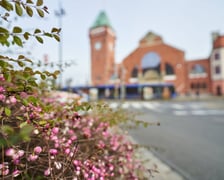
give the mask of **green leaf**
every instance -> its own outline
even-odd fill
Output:
[[[35,104],[37,102],[37,98],[33,96],[29,96],[27,100],[27,101]]]
[[[27,0],[26,3],[34,4],[32,0]]]
[[[4,74],[4,78],[5,78],[7,82],[11,82],[12,79],[11,74],[12,73],[6,73]]]
[[[44,17],[44,11],[41,9],[37,9],[37,11],[40,17]]]
[[[54,75],[56,75],[56,76],[60,74],[60,72],[61,71],[58,70],[54,71]]]
[[[0,33],[7,34],[10,32],[6,29],[2,27],[0,27]]]
[[[42,120],[38,122],[39,125],[43,125],[47,124],[47,121],[46,120]]]
[[[25,64],[21,61],[17,61],[17,62],[20,67],[24,67]]]
[[[27,14],[31,17],[33,16],[33,11],[31,7],[27,6],[26,5],[26,10]]]
[[[20,5],[20,3],[16,2],[15,5],[16,12],[18,16],[22,16],[23,15],[23,11]]]
[[[0,67],[4,68],[8,65],[7,64],[5,61],[1,60],[0,61]]]
[[[41,74],[41,79],[44,80],[46,79],[46,76],[43,74]]]
[[[25,61],[28,62],[33,63],[31,59],[25,58]]]
[[[16,116],[16,120],[17,119],[21,121],[25,120],[21,117],[19,116]]]
[[[22,47],[23,45],[21,38],[20,38],[17,36],[13,36],[13,40],[17,45]]]
[[[1,130],[2,132],[8,134],[6,135],[13,134],[14,133],[14,129],[11,127],[7,125],[3,125],[1,128]]]
[[[8,11],[14,10],[13,9],[13,5],[6,0],[2,0],[0,5]]]
[[[44,35],[48,37],[52,37],[52,34],[50,33],[46,33],[45,31]]]
[[[29,102],[25,99],[23,99],[23,104],[26,106],[28,106]]]
[[[61,29],[62,28],[52,28],[51,33],[60,33]]]
[[[13,29],[13,33],[21,33],[22,32],[22,28],[21,28],[17,26],[16,25]]]
[[[29,67],[25,67],[24,71],[33,72],[33,69]]]
[[[24,125],[21,129],[19,135],[22,139],[22,140],[27,141],[31,140],[30,139],[30,135],[33,130],[33,127],[32,126],[27,124],[28,125]]]
[[[39,6],[43,5],[43,0],[37,0],[36,5]]]
[[[30,33],[26,32],[25,31],[24,35],[23,35],[26,40],[28,40],[30,35],[32,35]]]
[[[19,54],[18,59],[24,59],[26,57],[24,55],[20,55]]]
[[[39,43],[43,44],[43,39],[39,36],[35,36],[38,42],[41,42]]]
[[[25,127],[27,124],[26,120],[25,122],[23,122],[18,126],[21,128]]]
[[[60,37],[58,35],[54,34],[53,36],[59,43],[60,41]]]
[[[11,116],[11,110],[9,108],[5,107],[4,111],[5,111],[6,116],[9,116],[7,117]]]
[[[41,30],[39,29],[35,29],[34,34],[41,33]]]

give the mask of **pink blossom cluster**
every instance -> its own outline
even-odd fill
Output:
[[[8,145],[1,149],[4,158],[0,157],[0,177],[9,178],[16,178],[23,179],[28,176],[33,177],[38,176],[44,178],[55,179],[55,177],[63,179],[105,180],[112,179],[128,179],[132,180],[139,179],[139,172],[146,171],[139,160],[135,159],[135,153],[133,145],[125,139],[123,135],[114,133],[109,125],[109,122],[102,121],[98,118],[87,115],[81,115],[74,110],[74,105],[64,102],[57,101],[53,98],[44,96],[40,97],[41,103],[32,103],[24,104],[23,100],[30,97],[26,92],[20,92],[19,95],[7,94],[5,86],[0,86],[0,104],[4,106],[8,106],[11,111],[10,117],[7,117],[8,125],[13,124],[16,130],[20,128],[20,122],[26,122],[33,125],[33,130],[30,136],[31,140],[27,142],[22,141],[12,145]],[[4,78],[0,76],[0,80],[4,81]],[[19,120],[13,121],[19,117]],[[77,103],[75,106],[79,106]]]

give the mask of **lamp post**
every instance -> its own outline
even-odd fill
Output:
[[[59,60],[59,68],[60,72],[59,79],[59,87],[63,86],[62,85],[62,68],[63,58],[63,54],[61,53],[63,53],[62,49],[63,51],[62,47],[63,49],[62,33],[63,32],[62,29],[62,18],[65,14],[65,12],[61,5],[61,3],[59,0],[59,10],[56,10],[55,12],[55,16],[58,18],[59,22],[59,27],[61,30],[60,39],[58,52]]]

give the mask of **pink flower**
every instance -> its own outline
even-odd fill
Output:
[[[9,174],[9,169],[5,169],[1,171],[0,170],[0,175],[1,175],[5,176]]]
[[[78,160],[74,160],[73,163],[76,167],[79,163],[79,161]]]
[[[45,170],[44,173],[45,176],[49,176],[51,172],[50,168],[49,168]]]
[[[50,149],[49,152],[51,155],[56,155],[58,153],[57,149]]]
[[[0,86],[0,93],[6,92],[5,91],[4,87]]]
[[[5,99],[5,95],[1,94],[0,95],[0,101],[4,101]]]
[[[74,134],[70,139],[73,141],[75,141],[77,138],[76,134],[75,136]]]
[[[40,146],[36,146],[34,149],[34,151],[36,154],[40,154],[42,152],[42,148]]]
[[[17,100],[14,96],[10,96],[9,99],[12,104],[14,104],[18,101]]]
[[[65,154],[69,154],[70,153],[70,149],[68,148],[65,149]]]
[[[7,156],[11,156],[15,155],[15,150],[12,148],[8,148],[10,149],[7,149],[5,153],[6,155]]]
[[[20,95],[21,98],[26,98],[28,96],[26,92],[21,92]]]
[[[19,176],[21,172],[18,170],[16,170],[12,173],[13,177],[15,177]]]
[[[33,161],[37,160],[38,156],[36,155],[30,154],[28,158],[28,161]]]
[[[19,150],[17,153],[19,157],[22,157],[24,154],[25,153],[24,150]]]
[[[54,134],[58,134],[59,130],[59,128],[58,127],[54,127],[52,130],[53,135]]]
[[[16,165],[18,165],[20,162],[20,160],[18,159],[13,159],[13,163]]]
[[[0,175],[1,175],[5,176],[9,174],[9,170],[8,167],[9,169],[8,162],[4,162],[3,164],[0,164]]]

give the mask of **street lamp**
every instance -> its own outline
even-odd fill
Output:
[[[59,54],[59,68],[60,72],[59,79],[59,87],[63,86],[62,85],[62,64],[63,58],[62,51],[63,45],[62,41],[63,43],[62,38],[62,18],[65,14],[65,10],[62,8],[61,3],[59,0],[59,10],[56,10],[55,12],[55,16],[58,18],[59,22],[59,27],[61,30],[60,38],[59,47],[58,56]]]

